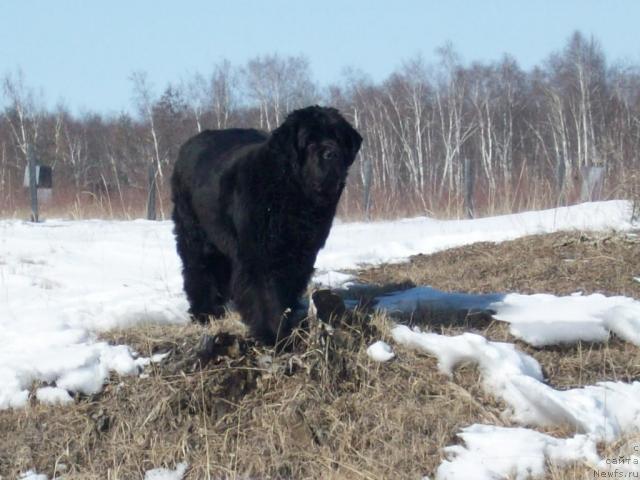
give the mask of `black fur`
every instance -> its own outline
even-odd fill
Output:
[[[190,303],[190,311],[196,320],[205,321],[210,316],[222,316],[226,301],[232,300],[254,336],[270,344],[289,334],[296,321],[289,313],[295,310],[311,276],[318,251],[326,241],[349,168],[359,150],[362,138],[335,109],[313,106],[292,112],[281,126],[270,135],[256,130],[240,129],[205,131],[188,140],[181,148],[172,178],[173,214],[178,251],[183,263],[184,288]]]

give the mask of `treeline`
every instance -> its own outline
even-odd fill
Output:
[[[106,115],[95,113],[73,116],[66,108],[45,109],[20,75],[6,75],[3,81],[3,108],[0,120],[0,214],[21,215],[29,203],[22,184],[29,149],[41,163],[54,167],[53,210],[60,214],[134,217],[146,214],[149,200],[157,204],[158,217],[167,218],[170,212],[169,177],[179,146],[190,136],[206,128],[249,127],[271,130],[293,109],[315,103],[337,106],[366,139],[344,194],[340,215],[351,218],[387,217],[416,214],[471,216],[553,206],[599,198],[638,198],[640,155],[640,71],[637,65],[608,65],[598,42],[575,32],[562,51],[550,55],[544,63],[526,72],[508,55],[498,62],[462,64],[451,46],[441,48],[433,65],[416,58],[406,62],[383,82],[374,82],[362,73],[349,71],[340,84],[322,88],[312,79],[311,66],[305,57],[261,56],[237,67],[226,60],[215,65],[210,73],[168,86],[156,96],[145,74],[136,72],[131,78],[136,114]]]

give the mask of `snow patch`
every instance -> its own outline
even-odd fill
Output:
[[[61,388],[55,387],[43,387],[36,390],[36,396],[37,400],[43,403],[55,405],[58,404],[62,405],[72,403],[73,399],[66,390]]]
[[[340,272],[332,270],[324,273],[320,274],[314,276],[312,281],[325,287],[334,289],[341,288],[346,288],[352,284],[354,279],[353,275]]]
[[[595,385],[565,390],[557,390],[544,383],[540,365],[534,358],[521,352],[512,344],[489,341],[479,335],[468,333],[452,337],[431,333],[425,333],[400,325],[392,328],[392,336],[399,344],[425,352],[437,357],[440,370],[449,375],[457,365],[466,362],[477,364],[481,373],[485,389],[490,393],[502,399],[510,407],[503,413],[509,418],[521,424],[538,426],[567,425],[579,433],[586,433],[605,441],[612,441],[618,438],[625,432],[640,429],[640,382],[625,383],[619,382],[601,382]]]
[[[338,224],[334,226],[323,250],[319,252],[315,267],[321,272],[351,268],[366,265],[405,261],[411,255],[433,253],[447,249],[484,241],[491,242],[500,242],[528,235],[575,230],[630,230],[635,227],[631,222],[631,202],[620,200],[603,202],[592,202],[566,207],[470,220],[447,221],[424,217],[382,222]]]
[[[15,221],[0,221],[0,313],[0,409],[26,406],[29,394],[29,389],[34,382],[43,382],[63,390],[88,394],[100,392],[111,370],[123,375],[136,375],[150,361],[139,358],[126,346],[113,346],[97,340],[96,332],[142,323],[187,322],[187,302],[183,295],[180,268],[170,222],[54,221],[38,224]],[[50,399],[51,391],[36,392],[36,398]],[[57,401],[65,401],[62,393],[58,392]]]
[[[455,310],[482,311],[490,313],[496,319],[510,323],[510,332],[516,337],[536,347],[581,341],[601,342],[607,340],[611,332],[630,342],[640,346],[640,301],[625,296],[616,296],[608,297],[600,294],[584,295],[578,293],[563,297],[547,294],[524,295],[520,294],[472,294],[443,292],[429,287],[417,287],[383,296],[378,299],[377,308],[391,313],[406,312],[410,313],[419,310]]]
[[[27,471],[27,472],[20,474],[19,480],[48,480],[48,479],[47,475],[42,474],[38,474],[34,471],[32,470]]]
[[[595,465],[600,459],[596,450],[596,443],[587,435],[577,435],[568,439],[560,439],[525,428],[509,428],[476,424],[464,429],[457,435],[464,441],[464,445],[449,446],[445,450],[448,460],[443,461],[437,471],[436,480],[455,480],[466,478],[477,480],[494,480],[508,478],[516,480],[525,480],[535,477],[543,478],[547,461],[561,467],[577,463],[588,463]]]
[[[187,463],[182,462],[177,465],[175,470],[164,468],[158,468],[150,470],[145,472],[144,480],[181,480],[185,474],[188,467]]]
[[[640,346],[640,302],[629,297],[617,296],[608,297],[601,294],[583,295],[579,293],[568,296],[559,297],[554,295],[544,294],[529,295],[507,294],[502,301],[494,303],[489,307],[496,311],[494,318],[511,323],[511,333],[529,344],[537,347],[561,343],[572,343],[579,340],[588,341],[606,341],[610,331],[628,341]]]
[[[380,362],[385,362],[392,359],[395,355],[391,347],[386,343],[382,341],[377,341],[371,345],[367,349],[367,354],[373,361]]]
[[[522,425],[544,426],[565,425],[578,433],[570,439],[556,439],[528,429],[504,429],[499,427],[475,425],[464,429],[460,435],[466,445],[448,447],[449,460],[445,461],[438,471],[437,479],[470,478],[465,472],[477,472],[472,478],[491,480],[511,476],[522,479],[543,474],[545,462],[561,465],[578,461],[588,461],[594,466],[600,461],[594,447],[599,441],[612,442],[624,435],[640,430],[640,383],[604,382],[579,388],[557,390],[545,383],[539,363],[532,357],[519,351],[511,344],[489,341],[478,335],[467,333],[452,337],[423,332],[400,325],[392,328],[392,336],[399,344],[437,356],[440,371],[450,374],[457,365],[466,362],[478,364],[485,390],[504,401],[508,407],[503,416]]]

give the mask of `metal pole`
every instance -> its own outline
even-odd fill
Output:
[[[29,173],[29,185],[31,205],[31,221],[35,222],[39,221],[38,205],[37,186],[37,174],[36,159],[35,154],[31,145],[28,145],[27,150],[27,157]]]

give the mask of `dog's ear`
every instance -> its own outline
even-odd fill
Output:
[[[296,141],[297,133],[290,122],[287,120],[272,132],[268,142],[269,148],[270,150],[279,155],[283,155],[288,158],[294,157],[297,154],[296,149]]]
[[[298,164],[304,161],[302,153],[304,152],[308,135],[307,131],[296,116],[296,112],[292,112],[280,126],[273,131],[269,140],[269,146],[271,150],[290,159],[296,159]]]

